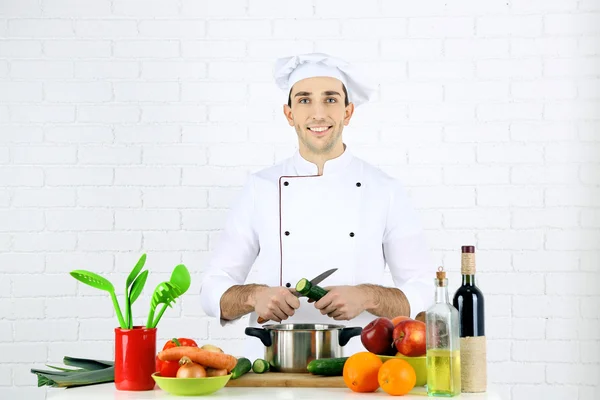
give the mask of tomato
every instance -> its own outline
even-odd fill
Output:
[[[176,377],[178,370],[180,366],[178,361],[161,361],[157,355],[156,360],[156,370],[161,376],[166,377]],[[194,340],[186,338],[173,338],[165,343],[163,350],[165,350],[172,347],[181,346],[198,347],[196,342]]]
[[[165,377],[176,377],[178,370],[180,366],[178,361],[160,361],[157,356],[156,361],[156,372],[158,372],[160,376]]]
[[[173,338],[165,343],[163,350],[174,347],[179,346],[181,346],[198,347],[197,343],[194,340],[186,338]]]

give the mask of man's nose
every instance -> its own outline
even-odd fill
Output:
[[[320,102],[316,102],[314,103],[313,104],[313,119],[318,120],[322,119],[326,117],[326,108],[324,104]]]

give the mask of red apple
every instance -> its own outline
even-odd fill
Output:
[[[393,342],[398,351],[405,356],[413,357],[426,355],[426,324],[420,321],[414,320],[410,320],[405,320],[398,323],[393,331]]]
[[[392,344],[394,326],[390,319],[381,317],[372,321],[366,326],[363,329],[361,333],[361,341],[363,345],[369,352],[380,355],[393,355],[396,351]]]

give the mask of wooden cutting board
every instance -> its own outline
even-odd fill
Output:
[[[271,372],[260,374],[256,374],[252,372],[248,372],[241,377],[234,380],[230,379],[226,386],[229,387],[312,387],[335,388],[346,388],[342,376],[337,376],[330,377],[313,375],[309,373],[293,373]]]

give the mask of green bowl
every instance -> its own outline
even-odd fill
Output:
[[[181,378],[161,377],[157,372],[151,375],[159,387],[166,392],[174,395],[187,396],[194,396],[211,394],[219,390],[225,386],[231,377],[231,373],[227,375],[223,376],[196,378]]]
[[[427,377],[426,356],[410,357],[405,356],[401,355],[391,356],[378,355],[382,362],[392,359],[398,358],[407,361],[414,368],[416,375],[416,382],[415,386],[425,386],[427,383]]]

